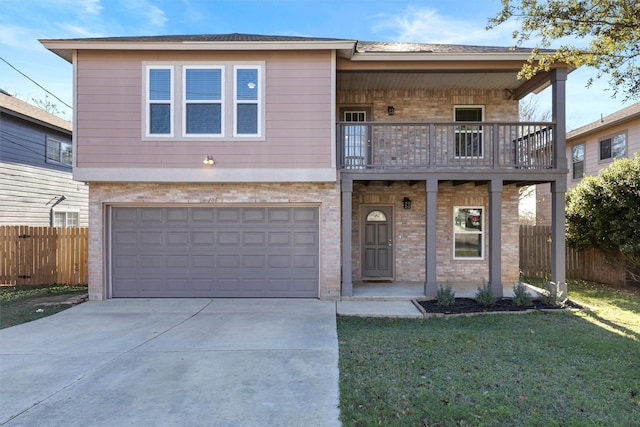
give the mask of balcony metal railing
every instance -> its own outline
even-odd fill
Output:
[[[421,123],[342,122],[337,123],[338,156],[339,168],[351,170],[382,169],[409,169],[462,168],[485,169],[497,168],[550,169],[554,168],[553,145],[554,124],[539,122],[513,122],[509,123],[487,122]]]

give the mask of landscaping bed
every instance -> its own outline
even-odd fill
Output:
[[[474,298],[455,298],[455,302],[451,305],[442,305],[436,300],[426,300],[417,302],[427,314],[462,314],[492,312],[513,312],[533,310],[558,310],[570,308],[571,309],[582,309],[582,306],[569,300],[561,304],[550,304],[538,299],[532,300],[531,304],[526,306],[517,304],[510,298],[499,298],[493,303],[488,305],[479,303]]]

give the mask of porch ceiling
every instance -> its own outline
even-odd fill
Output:
[[[373,72],[337,72],[337,84],[338,90],[390,89],[435,89],[439,88],[456,89],[503,89],[516,90],[524,81],[516,79],[518,70],[508,71],[501,70],[493,72],[489,71],[477,72]]]

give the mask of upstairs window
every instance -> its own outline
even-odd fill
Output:
[[[173,133],[173,67],[149,67],[147,79],[147,131],[148,135],[158,135],[171,136]]]
[[[185,105],[183,126],[186,135],[223,135],[223,129],[223,77],[223,68],[215,68],[185,67],[184,74],[184,101]]]
[[[626,156],[626,133],[620,133],[602,140],[599,142],[600,158],[601,161],[627,157]]]
[[[460,125],[455,127],[455,157],[460,158],[470,157],[473,158],[481,158],[483,155],[483,131],[482,126],[474,123],[469,125]],[[467,106],[464,107],[455,107],[454,112],[454,120],[457,122],[483,122],[483,107]]]
[[[252,136],[256,136],[260,134],[259,124],[260,110],[260,89],[259,85],[260,79],[260,68],[252,67],[236,66],[235,71],[234,100],[235,125],[234,128],[234,136],[248,135]]]
[[[58,140],[47,136],[46,141],[46,154],[47,162],[58,163],[67,166],[72,166],[72,146],[71,142]]]
[[[155,140],[170,138],[174,140],[252,140],[264,138],[264,64],[235,63],[224,61],[213,63],[204,62],[161,64],[155,65],[151,63],[145,64],[146,69],[145,137]]]
[[[583,178],[584,174],[584,161],[585,159],[584,144],[577,144],[572,147],[572,178],[574,180]]]

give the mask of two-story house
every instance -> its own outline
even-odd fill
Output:
[[[226,34],[43,40],[43,45],[74,65],[74,177],[90,185],[90,298],[130,297],[305,297],[332,299],[351,296],[360,282],[421,283],[422,295],[435,295],[440,284],[461,285],[489,283],[497,296],[518,279],[518,186],[545,182],[551,184],[554,216],[554,280],[564,286],[564,202],[567,168],[565,153],[565,82],[568,70],[561,66],[525,82],[515,77],[530,51],[523,49],[405,43],[375,43],[341,39]],[[549,85],[553,95],[553,122],[527,123],[518,121],[518,100]]]
[[[567,133],[566,140],[566,154],[569,164],[569,170],[567,182],[568,189],[573,188],[579,184],[584,176],[596,176],[601,169],[608,167],[615,159],[632,157],[636,153],[640,153],[640,102],[638,102]],[[536,224],[541,225],[550,225],[552,220],[551,215],[551,198],[548,184],[541,184],[536,187]]]
[[[13,225],[69,227],[88,226],[88,187],[82,182],[75,182],[72,177],[72,123],[14,97],[0,90],[0,225]]]

